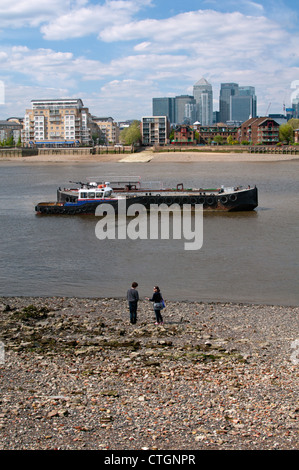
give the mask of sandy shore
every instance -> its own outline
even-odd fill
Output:
[[[0,339],[5,352],[5,360],[0,364],[1,386],[0,417],[0,450],[90,449],[95,450],[241,450],[298,449],[298,369],[299,355],[294,343],[298,338],[298,319],[299,307],[286,307],[223,303],[167,302],[167,308],[163,310],[164,326],[155,326],[151,303],[142,299],[139,304],[137,325],[130,325],[127,302],[123,299],[33,298],[0,298]]]
[[[6,161],[12,161],[24,164],[33,163],[69,163],[95,163],[106,162],[110,163],[114,162],[131,163],[147,163],[151,162],[155,163],[162,162],[160,163],[170,162],[177,163],[200,162],[275,162],[295,160],[299,160],[299,156],[294,154],[256,154],[244,153],[190,152],[171,152],[153,153],[149,151],[145,151],[138,153],[125,155],[121,154],[83,155],[48,155],[25,157],[8,157],[0,158],[0,163]]]

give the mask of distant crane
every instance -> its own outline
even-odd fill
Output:
[[[270,102],[267,109],[266,114],[266,116],[268,116],[269,110],[271,106],[271,102]]]

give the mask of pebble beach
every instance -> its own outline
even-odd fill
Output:
[[[1,388],[0,407],[0,450],[223,450],[294,450],[298,448],[298,368],[299,358],[298,307],[245,304],[186,302],[168,302],[163,314],[165,324],[156,326],[151,303],[145,300],[139,301],[137,325],[130,325],[127,300],[106,298],[92,299],[74,298],[0,297]]]

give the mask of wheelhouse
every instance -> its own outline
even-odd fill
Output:
[[[109,183],[102,184],[98,185],[96,183],[92,183],[88,185],[88,186],[80,188],[78,194],[78,200],[95,200],[107,198],[111,197],[113,191],[111,187],[110,188]]]

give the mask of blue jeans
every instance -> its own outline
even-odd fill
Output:
[[[130,318],[130,322],[133,324],[136,324],[137,318],[137,301],[129,301]]]

